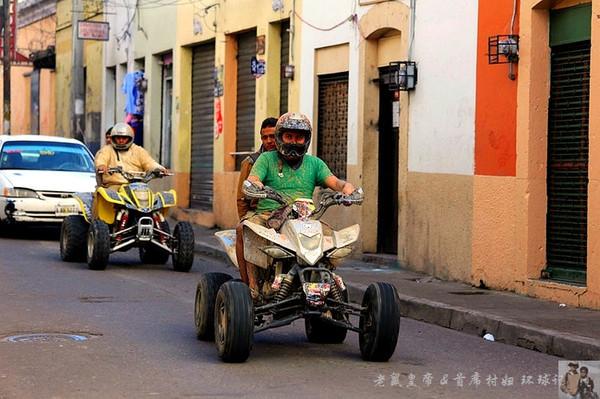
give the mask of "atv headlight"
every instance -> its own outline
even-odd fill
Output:
[[[327,256],[330,258],[334,258],[334,259],[347,257],[352,251],[352,247],[350,246],[346,246],[339,248],[335,249],[328,254]]]
[[[289,258],[294,256],[290,253],[279,247],[275,246],[267,246],[260,249],[269,256],[273,258]]]
[[[149,208],[150,204],[149,199],[150,201],[150,194],[149,190],[133,190],[133,193],[138,203],[141,208]]]
[[[314,236],[310,237],[307,236],[303,234],[300,234],[299,237],[300,243],[302,247],[308,250],[313,250],[318,248],[321,243],[321,234],[315,234]]]
[[[28,198],[39,198],[38,194],[34,191],[29,189],[21,188],[4,188],[3,192],[3,196],[7,197]]]

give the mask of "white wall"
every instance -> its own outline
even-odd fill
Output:
[[[417,0],[415,34],[413,46],[413,60],[417,61],[419,78],[416,90],[410,94],[409,135],[409,150],[408,163],[409,171],[433,173],[444,173],[470,175],[474,174],[474,130],[477,27],[477,2],[472,0],[433,0],[421,1]]]
[[[415,34],[412,49],[412,59],[418,63],[419,79],[416,90],[410,93],[408,166],[410,171],[433,173],[443,173],[472,175],[474,168],[474,123],[477,31],[477,2],[470,0],[416,0]],[[301,22],[302,45],[300,78],[303,83],[300,95],[301,110],[312,118],[315,98],[314,83],[315,49],[349,42],[349,68],[348,159],[349,164],[357,164],[357,125],[358,75],[359,63],[358,54],[359,34],[353,23],[346,23],[330,32],[322,32]],[[356,0],[335,0],[336,7],[326,7],[321,0],[304,0],[302,10],[297,10],[305,20],[318,27],[327,28],[336,24],[353,13],[357,13],[359,18],[373,6],[359,7]]]
[[[302,46],[300,74],[299,78],[302,83],[300,90],[300,112],[305,113],[314,124],[313,113],[315,103],[315,78],[314,74],[315,58],[315,49],[349,43],[349,61],[348,126],[348,146],[347,163],[351,165],[357,165],[357,146],[358,128],[357,122],[358,112],[358,71],[359,67],[358,50],[358,33],[353,24],[348,22],[333,30],[325,32],[315,29],[296,19],[298,24],[302,24],[298,40],[301,40]],[[356,0],[335,0],[335,8],[321,0],[304,0],[302,9],[297,10],[303,19],[320,28],[328,28],[337,24],[354,13],[360,11]]]
[[[105,109],[117,103],[115,121],[123,121],[125,116],[124,108],[125,104],[125,96],[121,90],[123,79],[126,72],[144,67],[146,77],[148,81],[148,90],[145,95],[144,134],[144,145],[154,156],[158,155],[161,130],[161,101],[162,69],[154,55],[165,53],[173,50],[176,40],[177,6],[165,6],[145,8],[141,7],[136,11],[133,20],[136,0],[125,0],[121,2],[114,2],[107,6],[107,20],[110,24],[110,39],[105,45],[105,74],[104,97]],[[116,99],[110,98],[115,94],[107,80],[106,66],[117,66],[116,83]],[[103,112],[103,123],[107,126],[112,124],[111,113]],[[135,60],[143,59],[144,65],[139,65]],[[128,25],[131,36],[125,35]],[[121,65],[127,65],[126,71]]]

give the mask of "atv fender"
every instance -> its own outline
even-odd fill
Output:
[[[73,197],[78,203],[83,216],[87,223],[91,223],[92,217],[92,211],[93,193],[87,192],[81,192],[73,194]]]
[[[227,230],[216,232],[215,235],[225,250],[231,263],[236,267],[239,268],[235,249],[236,245],[236,229]]]
[[[360,228],[359,224],[353,225],[338,231],[334,231],[333,235],[334,241],[333,245],[337,248],[340,248],[356,242],[359,236]]]
[[[156,209],[161,209],[176,206],[177,202],[177,195],[175,189],[170,189],[172,190],[157,192],[155,194],[153,208]]]
[[[94,199],[95,204],[94,217],[103,221],[109,225],[113,225],[115,218],[115,209],[114,205],[125,205],[125,201],[123,199],[116,191],[102,187],[98,187],[95,194]]]

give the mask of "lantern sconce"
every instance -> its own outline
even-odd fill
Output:
[[[293,80],[295,75],[295,66],[290,64],[284,64],[286,65],[282,65],[281,72],[281,77],[287,79]]]
[[[488,38],[488,64],[509,64],[509,79],[515,80],[516,76],[514,70],[514,64],[518,63],[519,55],[519,35],[496,35]]]
[[[389,63],[390,70],[389,71],[387,82],[390,91],[407,91],[415,89],[417,81],[417,69],[416,62],[412,61],[395,61]]]

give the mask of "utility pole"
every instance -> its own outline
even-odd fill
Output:
[[[83,5],[81,0],[73,0],[72,5],[72,41],[73,55],[72,64],[71,87],[71,132],[73,137],[85,143],[85,114],[84,116],[85,100],[84,71],[83,66],[83,40],[78,39],[78,26],[79,14],[83,15]]]
[[[10,133],[11,107],[11,79],[10,75],[11,71],[11,31],[10,8],[11,0],[3,0],[3,19],[2,17],[3,25],[3,82],[3,133],[9,135]]]

